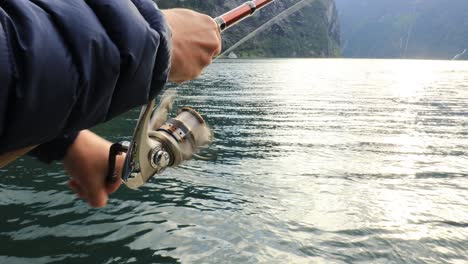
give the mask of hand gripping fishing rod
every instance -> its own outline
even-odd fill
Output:
[[[200,147],[208,143],[201,134],[206,131],[206,125],[204,120],[198,112],[191,108],[185,107],[180,110],[175,118],[170,119],[160,127],[155,129],[149,126],[155,106],[155,99],[148,104],[143,106],[131,142],[126,141],[113,144],[110,149],[108,164],[108,172],[106,178],[106,182],[115,182],[117,178],[115,171],[115,166],[116,156],[123,153],[127,153],[121,177],[122,181],[130,188],[135,189],[144,184],[156,174],[160,173],[168,167],[175,167],[181,164],[182,161],[191,159],[195,151]],[[243,4],[214,19],[218,25],[221,32],[227,29],[246,18],[252,15],[257,11],[275,0],[254,0]]]

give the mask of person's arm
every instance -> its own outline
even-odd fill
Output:
[[[192,79],[198,76],[204,67],[211,63],[211,59],[220,52],[221,46],[221,40],[219,32],[216,26],[210,17],[189,10],[177,9],[163,11],[171,28],[173,45],[172,68],[170,74],[170,80],[176,82],[180,82]],[[74,190],[78,197],[84,199],[93,207],[102,207],[106,205],[108,200],[108,195],[112,193],[118,189],[121,183],[120,181],[110,185],[105,185],[105,175],[107,174],[109,150],[111,143],[101,138],[97,135],[89,131],[82,131],[78,135],[73,144],[68,148],[64,160],[64,166],[67,171],[72,177],[69,182],[69,187]],[[119,155],[116,161],[116,175],[121,175],[124,161],[126,155]],[[69,141],[62,139],[58,139],[58,145]],[[197,49],[201,49],[197,52],[193,52]],[[198,32],[193,29],[198,28]],[[191,23],[191,27],[187,26]]]
[[[189,10],[168,10],[164,15],[151,0],[102,0],[50,1],[44,0],[32,1],[0,0],[0,154],[21,148],[50,142],[64,134],[77,132],[105,121],[136,106],[145,104],[160,92],[168,78],[175,82],[181,82],[194,78],[211,62],[211,58],[220,52],[220,36],[215,23],[210,17]],[[100,151],[101,155],[107,155],[109,147],[99,144],[106,151]],[[71,153],[66,147],[62,153]],[[167,22],[172,30],[172,35]]]
[[[107,120],[136,106],[146,103],[158,93],[166,83],[169,73],[171,46],[171,34],[163,15],[151,0],[103,0],[50,1],[46,0],[30,1],[5,0],[0,2],[0,130],[0,153],[50,141],[60,135],[86,129]]]
[[[186,10],[168,10],[164,15],[151,0],[126,0],[26,1],[6,0],[0,3],[0,153],[48,142],[61,135],[86,129],[112,118],[132,108],[146,103],[159,93],[169,78],[177,83],[194,78],[211,62],[211,58],[220,51],[220,39],[215,22],[208,16]]]

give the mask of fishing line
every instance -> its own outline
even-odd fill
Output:
[[[221,58],[258,34],[278,22],[288,17],[301,9],[307,5],[309,5],[318,0],[301,0],[269,20],[237,42],[225,51],[212,60],[215,61],[220,58]],[[155,129],[156,128],[166,121],[168,113],[172,107],[172,103],[175,99],[176,89],[181,89],[185,86],[192,84],[190,81],[176,86],[175,88],[167,90],[160,98],[160,105],[153,113],[153,117],[151,118],[149,130]],[[239,21],[235,16],[226,15],[236,20],[232,23],[225,23],[222,17],[214,18],[222,30],[231,26]],[[202,156],[194,153],[193,157],[204,160],[215,160],[217,155]],[[213,134],[211,129],[207,127],[209,137],[206,139],[212,143],[213,138]],[[247,6],[243,6],[245,13],[249,11]]]
[[[301,9],[307,5],[311,4],[318,0],[301,0],[292,6],[282,12],[259,27],[250,33],[240,40],[223,52],[218,56],[215,59],[221,58],[228,54],[238,47],[258,34],[276,23],[288,17]]]
[[[309,5],[318,0],[302,0],[283,11],[250,33],[213,59],[212,62],[214,62],[219,59],[224,57],[225,55],[244,43],[249,40],[257,34],[261,32],[276,23],[276,22],[284,19],[303,8],[304,6]],[[190,81],[176,85],[175,89],[184,87],[192,83],[194,80]]]
[[[192,159],[194,154],[199,158],[209,160],[211,157],[202,157],[196,153],[201,147],[213,141],[212,131],[203,118],[196,110],[190,107],[184,107],[180,109],[175,117],[167,120],[169,112],[176,94],[174,90],[168,89],[160,98],[160,106],[156,109],[156,100],[151,100],[147,105],[143,106],[131,141],[122,141],[113,144],[109,150],[108,169],[105,182],[113,182],[118,179],[115,170],[116,156],[126,153],[121,179],[128,187],[134,189],[140,187],[157,174],[162,173],[167,167],[177,167],[184,161]],[[213,19],[221,32],[254,14],[256,10],[260,10],[275,0],[251,0]],[[275,17],[255,31],[248,35],[248,39],[273,23],[295,12],[305,5],[308,1],[302,0]]]

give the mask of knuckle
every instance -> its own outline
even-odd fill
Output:
[[[220,53],[221,49],[222,46],[221,41],[218,37],[214,37],[212,42],[210,42],[209,47],[209,49],[212,53],[212,55],[216,55]]]
[[[210,16],[206,14],[201,14],[202,19],[203,19],[208,22],[213,23],[212,20],[213,22],[213,18]]]
[[[212,60],[211,56],[204,56],[201,60],[202,67],[205,67],[209,65],[210,63],[211,65]]]
[[[219,55],[220,54],[222,50],[222,46],[220,42],[215,49],[214,55]]]
[[[189,77],[190,80],[192,80],[198,77],[201,73],[201,71],[195,71],[191,73]]]

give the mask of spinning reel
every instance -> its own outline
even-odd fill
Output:
[[[121,177],[122,181],[130,188],[135,189],[144,184],[155,175],[162,172],[168,167],[175,167],[181,164],[183,161],[191,159],[194,153],[202,146],[210,142],[206,134],[211,135],[210,131],[201,115],[194,109],[187,107],[180,109],[178,115],[174,118],[167,121],[161,126],[156,128],[150,127],[150,122],[155,104],[153,99],[149,104],[143,107],[131,142],[122,142],[113,144],[110,150],[108,172],[106,181],[112,182],[118,179],[114,172],[116,156],[124,152],[127,153]],[[273,2],[273,0],[255,0],[249,1],[214,19],[218,26],[221,32],[252,15],[258,10]]]

